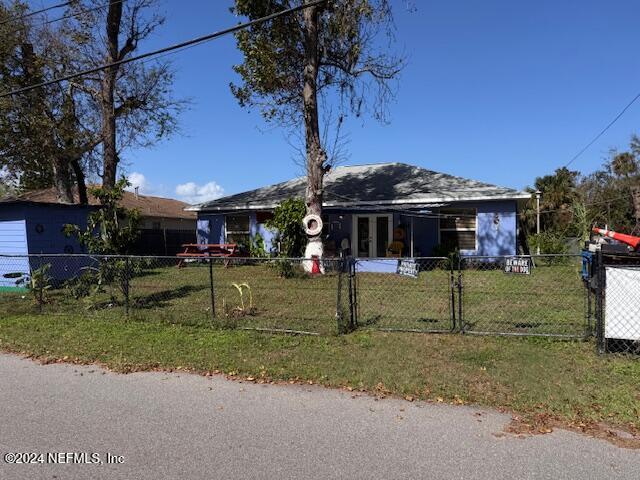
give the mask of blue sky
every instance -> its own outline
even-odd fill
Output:
[[[470,178],[518,188],[532,184],[534,179],[564,164],[601,130],[640,90],[640,62],[638,58],[640,2],[629,0],[606,2],[600,0],[516,2],[512,0],[454,1],[394,0],[398,51],[407,52],[408,64],[402,74],[396,102],[390,106],[390,125],[381,125],[372,119],[347,120],[349,164],[399,161]],[[193,99],[193,106],[180,118],[184,135],[171,138],[152,149],[126,152],[127,170],[147,193],[197,200],[223,193],[229,194],[290,178],[300,173],[300,167],[294,163],[292,147],[285,141],[285,132],[266,124],[258,114],[241,109],[229,91],[229,84],[235,77],[230,67],[241,60],[231,35],[172,56],[176,72],[175,94]],[[162,0],[168,21],[155,38],[142,47],[143,51],[221,29],[238,21],[228,11],[231,1]],[[640,130],[640,100],[595,144],[571,166],[586,173],[599,167],[611,147],[625,148],[632,133]],[[416,7],[408,11],[407,3]]]

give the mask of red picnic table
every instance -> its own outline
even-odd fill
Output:
[[[237,244],[183,244],[184,251],[177,254],[178,257],[191,258],[226,258],[239,256],[239,249]],[[184,259],[181,258],[177,266],[179,268],[183,265]],[[225,268],[229,263],[225,262]]]

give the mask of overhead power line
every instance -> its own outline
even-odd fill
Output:
[[[85,14],[97,11],[102,10],[116,4],[122,3],[126,0],[115,0],[108,3],[99,6],[78,11],[72,13],[68,13],[62,16],[47,20],[42,22],[35,25],[36,28],[40,28],[50,24],[54,23],[68,19],[78,17]],[[10,33],[15,33],[20,31],[24,27],[19,27]]]
[[[22,20],[38,14],[44,13],[51,10],[65,7],[73,3],[68,1],[69,2],[65,2],[47,7],[39,10],[27,13],[23,15],[10,18],[3,20],[0,25],[2,25],[13,22]]]
[[[616,116],[606,127],[602,130],[586,145],[564,166],[567,167],[573,163],[577,159],[590,147],[612,126],[619,120],[622,116],[640,97],[640,93],[638,93]]]
[[[117,61],[50,80],[21,88],[0,94],[0,98],[8,97],[76,78],[100,71],[152,57],[206,42],[231,33],[238,31],[293,13],[325,3],[328,0],[317,0],[294,7],[254,20],[236,25],[232,27],[176,44],[136,56]]]
[[[44,26],[53,23],[68,19],[77,17],[82,15],[96,11],[102,10],[111,6],[121,3],[126,0],[115,0],[105,4],[72,13],[67,14],[53,19],[48,20],[37,26]]]

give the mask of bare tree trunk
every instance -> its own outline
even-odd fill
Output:
[[[304,36],[305,58],[303,95],[306,151],[307,182],[306,199],[307,214],[321,215],[322,211],[324,163],[326,155],[321,146],[317,97],[318,55],[318,45],[319,11],[317,7],[311,7],[303,10],[304,26]],[[322,253],[320,235],[308,238],[307,253],[312,242],[320,245],[320,254]]]
[[[69,177],[69,167],[67,158],[56,147],[50,131],[42,132],[42,137],[41,141],[48,153],[47,156],[50,160],[52,171],[52,181],[56,194],[57,201],[63,203],[74,203],[71,181]],[[42,80],[37,64],[37,60],[33,45],[29,43],[23,43],[21,47],[22,59],[24,70],[25,81],[27,84],[36,83]],[[44,118],[48,117],[45,105],[44,90],[39,90],[30,94],[35,109]]]
[[[86,180],[82,166],[79,158],[75,158],[70,161],[74,173],[78,190],[79,204],[86,205],[88,204],[88,197],[87,193]]]
[[[56,193],[57,201],[61,203],[67,203],[71,204],[74,203],[74,199],[72,185],[70,175],[68,158],[58,154],[52,159],[53,175],[53,181]]]
[[[117,139],[115,105],[115,92],[118,67],[111,67],[105,71],[102,83],[101,100],[103,151],[103,174],[102,178],[103,186],[107,188],[113,188],[116,182],[118,158],[117,153]],[[119,36],[122,18],[123,2],[112,2],[109,6],[107,17],[106,29],[107,55],[106,62],[111,63],[119,60]]]

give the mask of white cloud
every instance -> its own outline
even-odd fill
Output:
[[[135,191],[135,188],[138,187],[138,192],[141,194],[151,194],[151,188],[149,183],[144,174],[137,172],[133,172],[128,175],[128,180],[131,185],[126,189],[129,191]]]
[[[198,185],[194,182],[189,182],[177,185],[175,192],[180,199],[191,204],[197,204],[216,199],[224,196],[224,189],[214,181],[212,181],[202,185]]]

